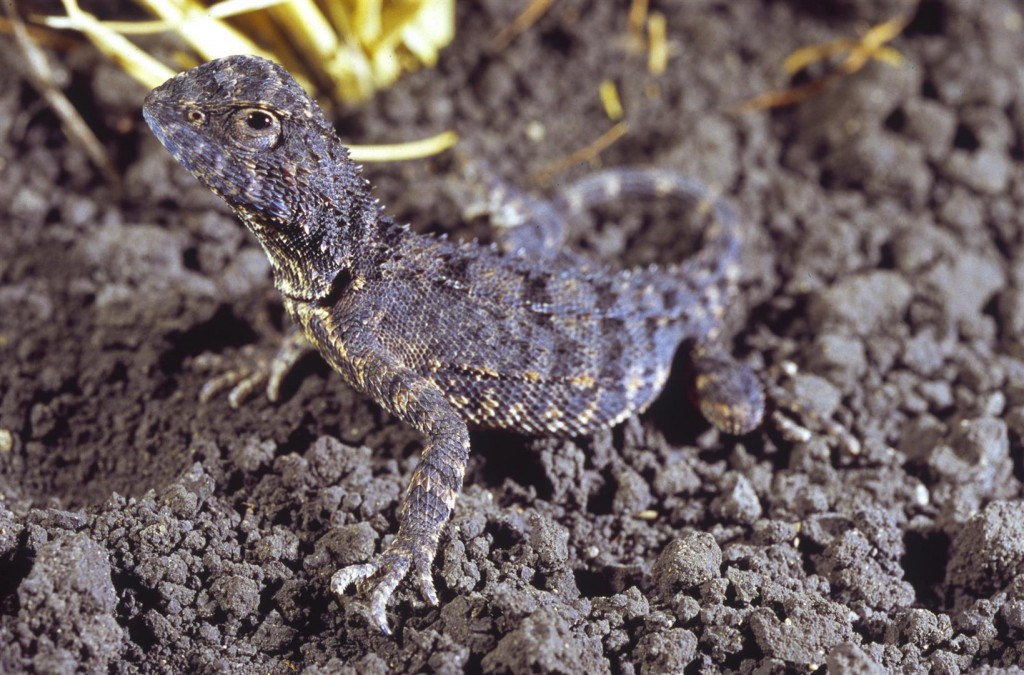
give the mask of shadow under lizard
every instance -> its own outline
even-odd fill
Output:
[[[762,422],[765,399],[760,379],[716,345],[723,310],[737,286],[740,235],[734,214],[699,184],[671,172],[651,170],[612,170],[574,183],[551,202],[540,202],[491,185],[492,210],[505,220],[493,247],[415,233],[387,217],[319,107],[283,68],[256,56],[233,56],[210,62],[174,77],[147,95],[144,118],[174,158],[229,204],[266,250],[285,308],[312,346],[351,384],[424,435],[425,447],[397,512],[399,530],[392,543],[370,561],[338,570],[331,589],[340,596],[353,583],[369,595],[372,619],[388,633],[385,608],[395,588],[411,570],[426,601],[437,604],[431,569],[441,534],[461,489],[470,443],[468,428],[498,428],[531,434],[580,435],[613,425],[645,409],[661,391],[679,344],[691,345],[695,398],[708,421],[727,434],[745,434]],[[678,265],[614,271],[560,249],[568,214],[629,194],[686,199],[711,216],[699,252]]]

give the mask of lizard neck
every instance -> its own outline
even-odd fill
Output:
[[[367,193],[348,196],[344,201],[319,198],[308,199],[304,208],[298,210],[302,217],[283,226],[259,222],[243,209],[236,209],[244,222],[257,236],[271,263],[275,285],[283,295],[294,301],[312,303],[321,301],[333,294],[336,280],[340,277],[351,277],[355,272],[354,267],[367,259],[367,253],[376,248],[376,242],[381,240],[380,230],[384,225],[377,202]]]

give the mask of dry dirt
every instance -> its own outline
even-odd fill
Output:
[[[1024,225],[1024,9],[1012,0],[923,0],[897,46],[907,61],[901,68],[874,63],[796,107],[774,112],[730,113],[737,101],[788,84],[779,63],[799,46],[851,35],[896,13],[898,2],[652,1],[666,16],[672,52],[667,73],[655,78],[626,41],[627,3],[561,0],[530,30],[500,51],[491,40],[523,3],[460,2],[459,38],[435,68],[405,78],[364,108],[338,115],[339,132],[354,143],[398,141],[456,128],[465,149],[517,184],[609,128],[596,92],[601,79],[617,82],[631,130],[601,156],[600,164],[669,167],[713,184],[733,201],[746,223],[744,291],[730,312],[735,351],[753,364],[797,363],[801,373],[785,384],[863,439],[862,454],[844,453],[819,434],[797,443],[771,426],[739,439],[716,434],[691,409],[679,374],[651,412],[592,438],[558,441],[478,433],[463,494],[434,566],[442,606],[430,609],[404,584],[389,611],[395,637],[379,636],[352,597],[340,604],[327,591],[332,570],[369,557],[395,529],[395,505],[416,461],[421,440],[311,357],[290,378],[278,405],[258,396],[236,412],[222,398],[200,405],[196,356],[272,349],[283,320],[263,254],[243,227],[159,147],[138,114],[144,91],[86,47],[58,54],[70,95],[124,170],[123,187],[107,186],[21,76],[22,63],[9,37],[0,42],[0,368],[0,668],[2,672],[614,672],[963,672],[1024,662]],[[419,228],[465,233],[443,159],[367,168],[388,210]],[[615,265],[674,256],[681,233],[623,208],[620,217],[583,226],[576,243]],[[578,166],[553,184],[586,172]]]

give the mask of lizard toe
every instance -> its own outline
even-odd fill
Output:
[[[369,596],[369,610],[371,618],[384,634],[391,634],[386,617],[386,607],[396,588],[409,571],[414,557],[411,551],[393,548],[368,563],[349,566],[335,572],[331,580],[331,591],[340,598],[350,586],[355,586],[358,593]],[[436,596],[431,581],[430,592],[434,595],[424,594],[436,605]]]
[[[343,596],[349,587],[361,583],[366,579],[372,576],[376,573],[380,565],[378,561],[369,563],[353,565],[337,570],[332,577],[330,585],[332,593],[338,596]]]
[[[232,366],[224,356],[215,354],[202,354],[193,361],[193,367],[200,372],[210,372],[214,373],[204,384],[199,393],[199,401],[206,404],[227,390],[230,407],[237,409],[262,385],[267,381],[269,370],[266,360],[258,357],[252,347],[248,346],[241,350],[238,366]]]
[[[266,397],[272,402],[279,401],[282,384],[297,363],[312,348],[300,332],[291,332],[274,350],[261,346],[247,345],[234,357],[229,358],[218,354],[202,354],[193,361],[193,367],[200,372],[212,373],[212,377],[202,387],[199,397],[200,403],[206,403],[224,392],[228,391],[228,402],[232,408],[238,409],[261,387],[265,387]]]
[[[430,561],[423,559],[419,559],[416,564],[418,581],[421,595],[430,606],[437,606],[439,601],[432,575]]]
[[[801,425],[808,424],[836,442],[843,451],[851,455],[859,454],[862,449],[861,442],[847,427],[831,418],[831,411],[826,412],[819,409],[813,400],[806,400],[773,381],[782,376],[794,376],[797,371],[795,364],[787,363],[772,369],[771,378],[765,381],[766,393],[775,409],[772,418],[778,428],[785,434],[793,436],[795,440],[806,441],[810,436],[810,431]],[[800,422],[795,422],[780,414],[783,410]]]
[[[268,377],[265,370],[261,369],[251,373],[236,384],[231,390],[228,395],[228,401],[231,408],[238,409],[248,400],[258,388],[266,382]]]
[[[199,399],[200,403],[207,403],[215,398],[225,391],[229,391],[228,398],[230,406],[235,409],[239,408],[260,385],[266,379],[261,373],[252,371],[248,369],[239,369],[225,372],[208,380],[200,390]]]

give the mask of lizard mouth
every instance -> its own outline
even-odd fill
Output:
[[[210,149],[211,139],[204,135],[204,127],[208,117],[197,104],[201,97],[180,73],[154,89],[145,97],[142,108],[143,118],[156,137],[175,159],[205,184],[210,167],[204,166],[213,155],[205,151]]]
[[[185,147],[193,147],[201,141],[196,133],[184,122],[185,114],[180,105],[167,105],[156,95],[161,92],[158,88],[148,95],[143,106],[143,117],[153,133],[160,142],[172,155],[178,162],[182,164],[190,171],[195,174],[197,168],[191,160],[191,153],[182,152]]]
[[[165,91],[172,80],[153,91],[146,97],[143,107],[143,117],[157,139],[178,162],[210,190],[233,206],[238,206],[238,196],[246,187],[230,179],[236,174],[228,168],[232,158],[216,145],[216,141],[207,134],[197,123],[195,115],[199,108],[191,102],[175,100],[173,94]]]

